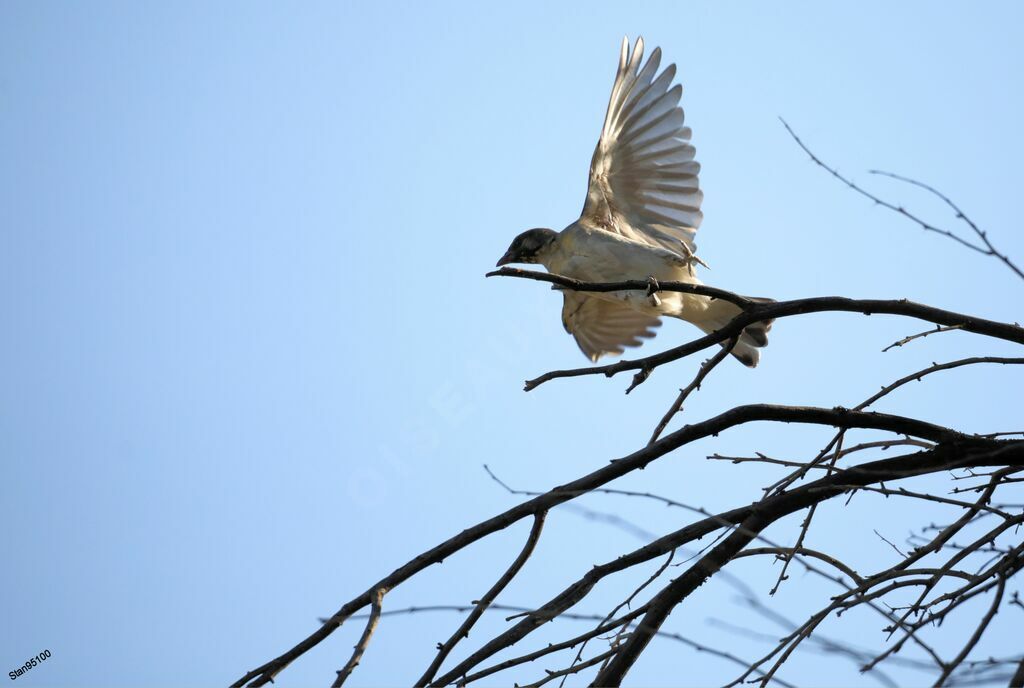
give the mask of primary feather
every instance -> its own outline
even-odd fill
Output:
[[[684,124],[684,112],[678,105],[683,90],[680,85],[671,86],[676,67],[672,64],[657,76],[661,53],[657,47],[641,70],[644,45],[640,37],[631,53],[627,38],[623,42],[620,61],[600,139],[592,157],[587,199],[579,222],[615,233],[635,241],[665,248],[687,258],[695,251],[693,238],[702,219],[700,208],[702,197],[698,180],[700,165],[694,160],[695,148],[690,144],[691,132]]]

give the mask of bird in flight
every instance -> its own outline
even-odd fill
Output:
[[[591,162],[587,198],[580,218],[559,232],[545,228],[530,229],[515,238],[496,266],[513,263],[542,264],[549,272],[589,282],[614,282],[637,279],[680,281],[699,285],[695,264],[705,265],[695,254],[694,236],[702,218],[698,173],[700,168],[679,103],[683,87],[672,84],[676,69],[672,64],[658,74],[661,51],[657,47],[642,67],[644,40],[639,37],[632,51],[625,37],[602,132]],[[718,330],[742,311],[739,307],[724,300],[677,292],[645,293],[637,291],[590,293],[563,290],[562,323],[591,362],[607,354],[618,354],[654,335],[662,315],[687,320],[708,334]],[[771,320],[747,326],[730,353],[749,367],[757,366],[760,348],[766,346]]]

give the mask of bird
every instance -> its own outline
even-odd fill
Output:
[[[695,266],[708,267],[696,254],[695,234],[702,221],[699,165],[680,103],[683,86],[673,83],[677,69],[672,63],[659,73],[661,50],[657,47],[643,64],[644,40],[640,36],[631,50],[628,36],[622,42],[618,67],[600,137],[590,164],[587,196],[580,218],[559,232],[539,226],[517,235],[495,267],[511,264],[541,264],[551,273],[589,282],[614,282],[647,278],[652,288],[646,293],[634,290],[600,293],[563,290],[562,323],[586,357],[595,362],[604,355],[618,355],[654,336],[663,316],[686,320],[709,334],[723,327],[742,311],[740,307],[727,301],[690,293],[656,292],[657,281],[677,281],[700,285]],[[757,366],[772,320],[747,325],[733,347],[731,354],[749,368]],[[756,302],[768,302],[772,299],[747,297]]]

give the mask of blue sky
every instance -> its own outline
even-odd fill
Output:
[[[516,233],[530,226],[566,226],[578,213],[623,34],[642,36],[678,66],[706,198],[698,242],[713,285],[781,299],[815,295],[909,298],[1008,322],[1018,319],[1022,282],[993,261],[966,251],[856,197],[810,163],[778,123],[783,115],[817,153],[881,195],[909,204],[937,223],[956,226],[948,210],[921,192],[866,174],[876,167],[920,178],[950,194],[1006,252],[1024,261],[1019,216],[1021,9],[1018,4],[839,3],[505,3],[12,3],[0,5],[0,473],[3,477],[0,657],[4,673],[46,648],[53,656],[16,685],[221,686],[292,645],[339,605],[420,551],[516,502],[485,476],[483,462],[517,488],[547,489],[639,447],[700,360],[678,362],[625,398],[627,378],[560,380],[524,395],[523,379],[585,362],[559,323],[560,297],[537,283],[482,278]],[[924,326],[881,316],[819,315],[779,322],[757,371],[725,365],[686,407],[684,418],[703,419],[742,402],[853,405],[885,383],[935,360],[1010,352],[1010,347],[953,333],[882,355],[881,347]],[[621,483],[715,509],[751,502],[775,472],[703,460],[712,451],[807,456],[827,437],[821,432],[759,425],[687,448]],[[979,432],[1018,429],[1020,371],[959,371],[902,391],[882,407]],[[630,534],[561,509],[552,515],[535,558],[500,601],[523,606],[542,602],[596,563],[642,544]],[[809,538],[871,568],[891,554],[869,525],[895,538],[950,513],[867,498],[850,509],[824,508]],[[519,548],[529,526],[520,523],[387,596],[386,606],[466,603],[486,590]],[[386,618],[352,684],[399,685],[416,678],[458,621],[454,614]],[[679,609],[666,628],[756,656],[768,647],[708,625],[712,615],[771,630],[734,603],[732,589],[715,582]],[[673,643],[656,643],[630,676],[633,685],[701,685],[733,678],[733,669]],[[361,631],[354,621],[279,677],[281,686],[325,685]],[[624,514],[658,535],[681,526],[687,514],[594,496],[585,506]],[[771,603],[797,618],[830,592],[810,577],[795,575]],[[856,667],[810,654],[794,658],[791,678],[857,683]],[[602,585],[578,611],[603,613],[632,579]],[[734,570],[764,594],[775,580],[772,567],[743,561]],[[692,338],[696,330],[670,322],[646,353]],[[852,617],[849,628],[868,645],[883,638],[875,619]],[[538,664],[506,680],[531,681],[543,674]],[[471,640],[505,623],[490,616]],[[992,654],[1021,651],[994,640]],[[790,522],[773,534],[793,537]]]

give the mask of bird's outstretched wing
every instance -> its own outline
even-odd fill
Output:
[[[671,86],[676,65],[670,65],[658,75],[661,53],[657,47],[642,68],[643,40],[639,37],[631,53],[627,39],[623,40],[620,61],[602,133],[591,162],[588,193],[581,220],[585,224],[620,234],[632,240],[663,247],[687,257],[695,250],[693,237],[702,219],[700,208],[702,197],[698,184],[699,163],[694,160],[695,148],[690,144],[691,130],[685,126],[683,110],[678,105],[682,91],[681,85]]]
[[[646,339],[655,336],[655,329],[661,324],[659,319],[642,313],[624,304],[600,299],[584,293],[563,291],[564,301],[562,317],[565,330],[573,335],[579,347],[592,362],[606,354],[622,354],[625,347],[639,346]]]

